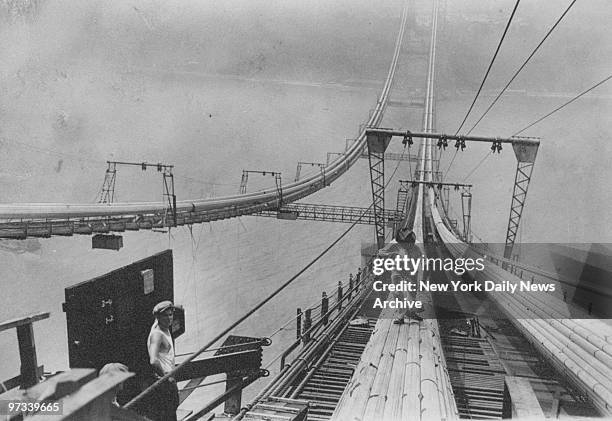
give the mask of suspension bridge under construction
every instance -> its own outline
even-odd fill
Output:
[[[262,347],[269,345],[269,339],[231,336],[233,329],[296,279],[297,275],[168,373],[118,407],[110,405],[115,387],[130,377],[126,374],[95,378],[84,368],[68,371],[40,383],[32,325],[50,315],[40,314],[0,323],[0,331],[17,328],[21,362],[20,375],[0,397],[0,401],[41,397],[44,384],[53,384],[57,391],[44,398],[63,403],[64,414],[54,419],[106,419],[143,420],[138,407],[170,377],[190,382],[180,391],[182,401],[211,374],[227,373],[225,393],[182,416],[184,420],[212,419],[210,414],[223,403],[225,410],[214,419],[253,420],[406,420],[592,418],[612,416],[612,325],[593,316],[591,308],[572,308],[566,300],[568,281],[517,260],[513,252],[527,200],[533,168],[537,163],[540,138],[526,137],[478,136],[436,132],[435,89],[437,38],[441,6],[434,0],[426,38],[422,40],[429,53],[416,58],[427,71],[423,101],[411,98],[410,107],[422,110],[422,126],[408,129],[381,126],[387,107],[401,105],[391,97],[395,79],[401,76],[400,57],[408,26],[417,24],[410,2],[404,7],[388,74],[378,99],[359,135],[340,153],[328,153],[327,162],[299,162],[295,177],[289,182],[278,172],[244,168],[238,194],[208,199],[184,199],[175,191],[174,177],[178,169],[170,163],[109,161],[97,204],[42,203],[0,203],[0,238],[19,240],[37,237],[92,235],[94,248],[122,248],[121,233],[125,231],[163,230],[249,215],[278,219],[347,224],[347,232],[360,223],[374,227],[375,249],[368,263],[313,308],[299,309],[291,323],[296,326],[296,338],[283,352],[278,370],[248,403],[241,400],[243,389],[271,372],[261,366]],[[472,184],[446,178],[439,164],[445,149],[468,154],[473,143],[490,144],[490,154],[512,154],[517,161],[504,247],[501,252],[473,242],[471,226]],[[351,177],[350,168],[361,160],[367,160],[372,201],[361,207],[307,203],[302,200],[344,177]],[[373,289],[373,283],[419,282],[509,285],[534,284],[543,279],[558,287],[551,292],[534,290],[511,293],[494,288],[484,294],[455,293],[447,291],[390,292]],[[410,276],[390,268],[381,277],[372,272],[373,260],[399,256],[483,261],[483,268],[465,275],[450,271],[416,270]],[[118,170],[130,166],[162,177],[163,202],[116,202],[114,191]],[[410,173],[401,173],[398,192],[389,192],[390,168],[406,162],[415,163]],[[376,307],[373,303],[398,299],[421,303],[419,311]],[[270,189],[248,192],[248,179],[253,173],[275,179]],[[452,191],[460,195],[462,206],[461,222],[450,217],[448,199]],[[197,359],[222,339],[226,342],[209,359]],[[389,152],[392,144],[403,146],[404,153]],[[48,419],[48,415],[30,414],[26,419]],[[139,266],[138,276],[152,276]],[[590,292],[606,295],[608,291],[595,289]],[[106,317],[107,325],[119,316]]]

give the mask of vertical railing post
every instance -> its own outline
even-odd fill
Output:
[[[21,388],[26,389],[35,385],[38,383],[37,370],[37,362],[36,349],[34,339],[33,327],[32,322],[16,327],[17,333],[21,365],[20,369],[21,381]]]
[[[302,323],[302,312],[301,308],[297,308],[296,327],[296,339],[300,340],[302,329],[301,331]]]
[[[349,282],[348,295],[348,299],[349,301],[352,297],[352,291],[354,287],[353,276],[352,274],[349,274]]]
[[[35,385],[39,382],[39,376],[41,373],[38,366],[34,336],[33,323],[42,320],[49,318],[49,312],[45,313],[38,313],[17,319],[5,321],[0,321],[0,332],[11,329],[16,329],[17,338],[20,362],[20,375],[15,379],[19,384],[21,389],[27,389]]]
[[[302,341],[304,345],[308,343],[310,340],[310,334],[309,329],[311,328],[312,324],[312,317],[311,315],[312,309],[306,309],[305,312],[305,317],[303,323],[303,334]]]
[[[224,404],[224,412],[227,414],[235,415],[239,413],[241,408],[242,389],[240,388],[230,394]],[[228,372],[226,382],[226,393],[238,385],[242,384],[242,376],[230,373]]]
[[[342,308],[343,293],[343,289],[341,281],[338,281],[337,300],[338,298],[338,310],[339,312]]]
[[[329,321],[328,308],[329,310],[329,300],[326,294],[326,292],[322,292],[321,310],[321,314],[323,322],[323,324],[327,325]]]

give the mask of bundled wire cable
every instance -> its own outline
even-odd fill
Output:
[[[601,81],[584,91],[574,97],[560,106],[556,108],[552,111],[539,118],[513,134],[512,136],[516,136],[540,122],[557,112],[589,92],[593,90],[606,82],[612,78],[612,74],[608,76]]]
[[[491,69],[500,50],[502,44],[504,40],[514,16],[520,2],[520,0],[517,0],[507,23],[501,38],[498,44],[494,54],[490,62],[485,74],[483,78],[476,94],[470,106],[459,127],[455,133],[457,135],[465,123],[475,104],[480,94],[489,74]]]
[[[563,13],[557,20],[553,26],[549,30],[543,38],[523,63],[518,69],[500,92],[489,106],[472,127],[467,133],[469,135],[476,127],[492,108],[506,91],[510,85],[516,78],[539,49],[563,19],[572,7],[576,2],[578,0],[572,0],[572,1]]]

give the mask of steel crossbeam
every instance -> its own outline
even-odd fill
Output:
[[[403,185],[411,185],[415,186],[419,184],[430,186],[435,186],[440,188],[443,186],[453,186],[457,189],[460,187],[465,187],[470,188],[474,186],[471,184],[460,183],[444,182],[430,181],[412,180],[398,180]]]
[[[494,142],[514,144],[518,143],[528,145],[539,145],[540,142],[538,138],[534,138],[514,137],[510,138],[492,137],[476,136],[454,135],[441,133],[421,132],[413,132],[406,130],[399,130],[384,128],[372,128],[366,128],[366,135],[393,136],[419,138],[425,138],[443,140],[447,140],[481,142]]]

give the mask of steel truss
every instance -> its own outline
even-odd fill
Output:
[[[504,257],[508,259],[513,258],[512,253],[525,203],[535,161],[539,145],[539,142],[535,143],[529,138],[512,138],[515,140],[512,144],[515,155],[517,159],[517,165],[511,205],[505,244]]]
[[[526,200],[529,185],[534,165],[534,162],[522,162],[518,161],[517,165],[514,186],[509,218],[506,237],[506,241],[504,253],[504,257],[508,259],[512,258],[512,252]]]
[[[98,203],[113,203],[115,196],[115,186],[117,169],[116,168],[116,162],[111,162],[107,161],[108,166],[105,173],[105,178],[103,184],[102,189]]]
[[[115,199],[115,188],[117,173],[117,166],[136,166],[145,171],[150,167],[156,168],[158,172],[162,172],[162,180],[163,196],[168,204],[163,216],[163,225],[168,226],[176,226],[177,215],[176,208],[176,197],[174,185],[173,170],[173,165],[160,163],[152,164],[144,162],[107,161],[107,166],[100,196],[98,203],[105,203],[112,204]]]
[[[375,214],[372,209],[357,207],[326,205],[308,204],[295,203],[286,205],[278,210],[268,210],[255,214],[256,216],[273,217],[278,219],[297,220],[295,219],[318,221],[346,223],[354,223],[366,225],[375,225]],[[403,212],[391,210],[383,210],[379,215],[384,224],[393,224],[401,221],[404,216]]]
[[[370,176],[372,191],[373,205],[377,245],[379,249],[384,247],[385,241],[385,226],[382,214],[384,211],[384,191],[385,187],[384,172],[384,164],[385,152],[391,140],[391,136],[385,134],[381,135],[376,134],[367,136],[368,157],[370,170]]]

